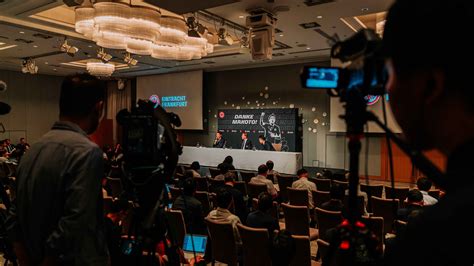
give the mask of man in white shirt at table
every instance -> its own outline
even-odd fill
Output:
[[[265,184],[267,187],[267,192],[275,199],[278,195],[277,191],[273,184],[272,180],[267,179],[268,167],[264,164],[263,164],[258,167],[258,175],[252,178],[251,177],[250,183],[257,184]]]

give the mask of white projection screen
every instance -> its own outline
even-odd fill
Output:
[[[346,132],[346,126],[345,121],[340,118],[340,115],[343,115],[345,111],[343,105],[338,97],[330,97],[330,132]],[[387,117],[388,127],[396,133],[401,133],[401,130],[394,118],[389,104],[386,98],[386,103]],[[366,110],[372,111],[383,123],[382,99],[380,98],[373,104],[368,106]],[[384,131],[378,127],[375,123],[369,121],[369,133],[383,133]]]
[[[149,99],[153,94],[159,97],[161,105],[168,111],[175,113],[181,118],[182,126],[178,129],[191,130],[203,130],[203,74],[202,70],[195,71],[137,77],[137,99]]]

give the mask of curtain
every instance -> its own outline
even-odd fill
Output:
[[[114,143],[118,142],[120,137],[119,126],[116,120],[116,115],[120,110],[125,109],[131,110],[131,80],[125,80],[125,87],[121,90],[118,89],[118,80],[114,80],[107,83],[107,92],[106,115],[105,119],[111,119],[113,122],[113,139]]]

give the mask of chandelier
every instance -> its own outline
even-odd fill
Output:
[[[188,36],[188,27],[185,20],[179,17],[167,16],[162,16],[160,11],[151,8],[126,4],[117,2],[97,2],[92,5],[86,0],[85,5],[75,8],[75,30],[79,33],[92,40],[99,46],[112,49],[123,49],[130,53],[142,55],[149,55],[156,59],[169,60],[185,60],[200,59],[208,54],[213,52],[213,45],[209,43],[207,38],[201,37],[192,37]]]
[[[113,73],[115,70],[115,65],[111,63],[105,63],[99,60],[93,60],[95,61],[91,61],[87,62],[86,67],[87,70],[91,75],[101,77],[110,77]]]

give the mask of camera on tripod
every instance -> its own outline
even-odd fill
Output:
[[[347,93],[352,90],[359,90],[364,96],[371,95],[381,95],[385,93],[385,84],[388,78],[382,51],[382,39],[372,30],[366,29],[360,31],[345,41],[336,43],[331,50],[331,58],[338,59],[343,63],[349,64],[346,68],[307,66],[302,69],[301,78],[302,87],[310,89],[328,89],[331,96],[339,96],[343,102],[347,101]]]

